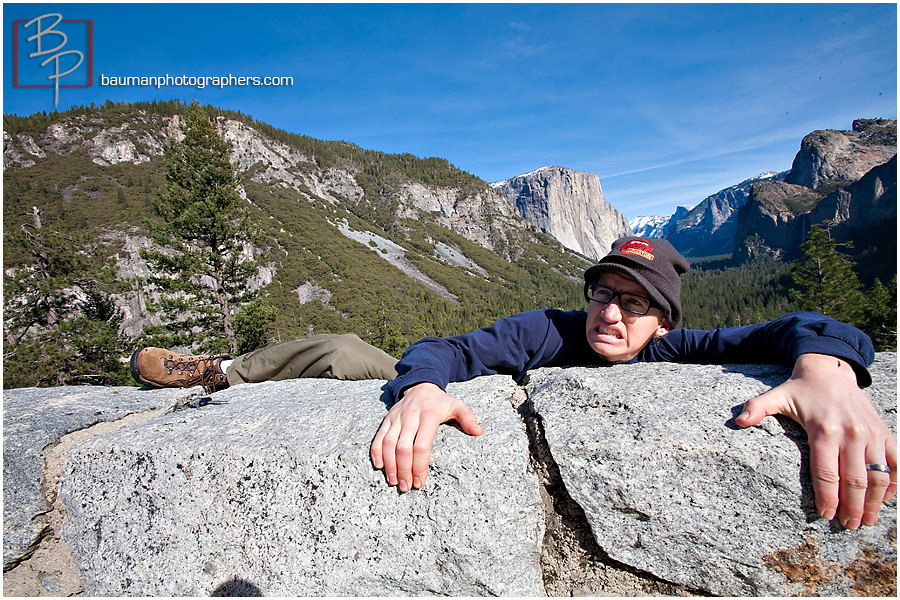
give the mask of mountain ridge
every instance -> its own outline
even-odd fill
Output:
[[[884,167],[897,157],[896,121],[889,119],[856,119],[849,130],[818,130],[804,136],[790,169],[779,173],[769,171],[719,191],[703,200],[686,215],[639,217],[632,222],[653,221],[654,227],[645,230],[645,235],[667,239],[688,258],[727,254],[740,263],[765,254],[780,260],[792,260],[799,255],[799,248],[810,225],[832,220],[838,227],[834,230],[841,242],[850,240],[865,248],[872,244],[861,228],[868,226],[890,229],[888,222],[896,222],[896,181],[896,169]],[[859,183],[864,180],[872,182],[865,191]],[[888,267],[881,275],[890,275]]]
[[[660,238],[664,237],[669,229],[674,223],[688,214],[695,207],[688,205],[681,205],[676,208],[675,212],[667,216],[656,215],[650,216],[639,216],[629,221],[629,225],[632,229],[634,235],[645,237]]]
[[[880,255],[887,249],[891,255],[881,257],[881,269],[874,271],[887,281],[896,272],[896,239],[875,239],[865,228],[879,229],[884,225],[896,231],[897,144],[896,121],[885,119],[856,119],[849,131],[829,130],[815,131],[804,137],[790,169],[781,182],[758,181],[753,184],[746,203],[739,211],[734,238],[733,258],[739,261],[749,261],[760,255],[768,255],[780,260],[793,260],[800,255],[799,249],[811,225],[829,223],[832,237],[840,242],[849,242],[860,251],[881,246]]]

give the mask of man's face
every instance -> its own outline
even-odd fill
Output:
[[[606,305],[590,300],[587,315],[586,334],[588,343],[599,356],[611,362],[625,361],[635,357],[654,335],[663,336],[668,333],[667,324],[658,308],[653,308],[645,315],[638,315],[622,310],[620,306],[620,298],[616,297]],[[646,289],[628,276],[614,272],[600,274],[596,282],[619,292],[626,292],[649,297]]]

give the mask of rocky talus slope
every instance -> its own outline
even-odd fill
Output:
[[[786,380],[789,370],[775,366],[643,364],[596,368],[539,369],[522,386],[501,375],[451,385],[449,391],[473,408],[486,432],[471,438],[450,425],[441,428],[435,441],[430,477],[424,489],[399,495],[369,463],[368,446],[386,408],[382,381],[296,380],[238,386],[217,393],[202,405],[199,390],[147,390],[97,387],[9,390],[4,396],[4,590],[6,594],[166,595],[605,595],[896,595],[896,502],[882,508],[878,525],[850,531],[816,517],[808,471],[806,435],[790,421],[768,417],[760,426],[741,430],[732,423],[744,401]],[[896,353],[877,354],[867,394],[892,428],[896,428]]]

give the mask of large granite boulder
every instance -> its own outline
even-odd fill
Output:
[[[91,595],[571,595],[709,594],[722,595],[896,595],[896,500],[882,509],[878,525],[854,532],[818,518],[813,507],[805,434],[789,420],[767,417],[759,427],[740,429],[732,424],[742,402],[787,379],[787,369],[767,366],[701,366],[660,364],[535,370],[521,387],[502,375],[451,385],[450,392],[474,409],[486,432],[473,438],[448,425],[441,428],[434,444],[431,475],[424,489],[400,495],[371,467],[367,448],[386,409],[381,381],[298,380],[239,386],[212,395],[213,404],[152,415],[141,423],[79,442],[69,450],[59,487],[62,539],[68,544],[84,593]],[[51,395],[45,390],[21,390],[4,398],[5,448],[29,446],[27,421],[37,430],[77,406],[105,406],[112,396],[144,395],[148,400],[131,410],[170,405],[198,391],[59,388]],[[878,354],[868,394],[892,428],[896,427],[896,354]],[[44,486],[35,475],[4,489],[6,518],[24,489]],[[5,535],[25,528],[20,522],[5,524]]]
[[[383,382],[342,382],[327,380],[300,380],[235,387],[215,395],[223,404],[211,410],[179,411],[126,431],[85,442],[72,451],[60,490],[69,514],[62,531],[81,570],[86,591],[93,595],[192,595],[254,590],[266,595],[535,595],[542,592],[539,561],[544,519],[536,476],[531,468],[527,440],[509,399],[517,392],[511,378],[479,379],[461,386],[487,432],[474,439],[451,427],[443,428],[436,440],[429,483],[421,493],[397,494],[372,467],[367,450],[386,409],[380,400]]]
[[[697,591],[728,596],[761,595],[877,595],[896,587],[896,503],[882,510],[879,526],[850,531],[817,517],[809,473],[807,434],[789,418],[767,418],[757,427],[742,429],[733,424],[743,402],[785,381],[787,369],[756,364],[737,367],[642,364],[615,366],[601,371],[592,368],[546,369],[535,372],[526,389],[541,424],[549,451],[571,498],[582,507],[599,547],[615,560]],[[876,382],[871,391],[887,422],[896,427],[896,396],[889,391],[896,383],[896,362],[879,359],[871,370]]]

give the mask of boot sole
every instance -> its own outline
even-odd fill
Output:
[[[130,364],[129,366],[132,377],[139,383],[145,386],[153,388],[158,388],[161,387],[142,378],[140,374],[139,359],[139,355],[144,348],[139,348],[133,352],[130,358]]]

